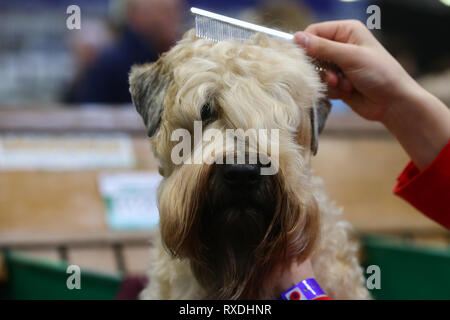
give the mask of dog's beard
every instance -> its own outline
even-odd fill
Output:
[[[191,200],[184,207],[183,221],[166,219],[161,219],[161,231],[164,242],[174,256],[189,259],[194,275],[207,294],[206,298],[217,299],[250,299],[267,298],[268,281],[274,268],[302,255],[307,256],[312,248],[317,231],[317,216],[314,204],[301,202],[284,186],[280,175],[265,176],[258,186],[250,190],[240,189],[237,193],[221,183],[213,169],[217,165],[203,166],[195,175],[196,187],[192,189],[186,188],[177,196]],[[186,170],[184,174],[191,176],[191,179],[182,179],[193,183],[192,171]],[[177,186],[173,185],[174,191]]]
[[[243,298],[251,294],[248,290],[261,272],[265,265],[258,255],[262,253],[260,248],[272,222],[277,208],[281,190],[277,185],[278,181],[273,177],[267,177],[257,186],[248,190],[244,187],[232,190],[217,179],[217,175],[212,174],[210,179],[208,195],[201,208],[200,218],[199,241],[203,244],[202,261],[192,261],[192,267],[197,278],[208,286],[209,298],[229,299],[234,298]],[[259,262],[259,272],[254,268],[254,264]]]

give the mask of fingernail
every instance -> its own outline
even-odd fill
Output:
[[[309,37],[305,34],[301,32],[297,32],[294,37],[296,42],[302,46],[303,48],[307,48],[308,43],[309,41]]]

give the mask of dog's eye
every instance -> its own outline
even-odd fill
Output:
[[[208,103],[206,103],[206,104],[202,106],[201,113],[201,120],[205,122],[208,121],[209,121],[214,117],[215,113],[215,112],[212,106]]]

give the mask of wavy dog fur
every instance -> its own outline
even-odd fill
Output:
[[[213,298],[223,299],[276,298],[280,293],[274,291],[273,284],[278,273],[294,259],[301,261],[310,256],[318,280],[329,295],[336,299],[358,299],[369,298],[360,266],[356,258],[357,245],[348,238],[349,226],[339,218],[340,212],[327,199],[320,182],[312,176],[310,166],[312,143],[316,143],[310,110],[324,100],[324,88],[313,66],[301,49],[286,41],[259,36],[243,44],[230,41],[215,43],[197,38],[191,29],[180,42],[155,63],[133,67],[130,77],[130,91],[137,109],[146,123],[155,156],[164,179],[158,190],[158,203],[160,215],[160,236],[151,251],[149,286],[140,294],[143,299],[190,299]],[[204,129],[279,129],[278,159],[271,159],[279,169],[276,175],[265,178],[254,194],[246,195],[246,204],[241,200],[232,198],[217,180],[217,164],[174,164],[171,159],[172,148],[178,143],[170,139],[172,132],[180,127],[193,132],[193,122],[201,120],[201,109],[205,104],[214,109],[215,118],[204,123]],[[211,147],[222,152],[214,155],[217,159],[229,153],[220,141],[201,141],[203,150]],[[199,145],[192,144],[192,157],[205,157],[199,151]]]

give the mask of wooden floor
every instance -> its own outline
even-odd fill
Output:
[[[56,260],[62,255],[70,261],[84,267],[110,272],[117,270],[117,256],[118,252],[114,246],[124,239],[132,239],[121,248],[121,255],[126,264],[125,271],[129,273],[142,273],[147,267],[147,252],[151,233],[125,234],[109,231],[106,223],[104,203],[98,191],[97,178],[102,171],[89,170],[73,172],[0,171],[0,246],[9,246],[39,257]],[[330,120],[331,123],[320,140],[318,155],[311,160],[317,176],[321,176],[330,199],[343,209],[343,216],[354,225],[355,231],[366,233],[425,233],[431,238],[434,233],[437,238],[446,237],[445,230],[422,215],[400,199],[392,194],[392,190],[395,185],[397,176],[408,162],[408,158],[396,141],[379,126],[362,122],[353,118],[345,120],[345,125],[340,124],[343,120],[336,116]],[[131,171],[152,171],[156,169],[155,161],[150,150],[150,146],[140,128],[132,133],[136,165]],[[39,248],[33,247],[32,243],[41,244]],[[19,130],[27,130],[26,125]],[[70,246],[71,242],[79,245]]]

